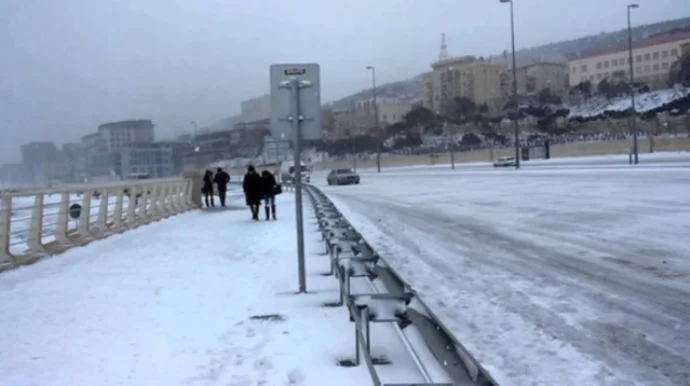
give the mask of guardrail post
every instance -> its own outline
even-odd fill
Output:
[[[97,232],[99,237],[103,237],[106,236],[109,230],[107,223],[108,218],[109,200],[110,195],[108,189],[104,189],[101,193],[99,197],[99,210],[96,225]]]
[[[194,208],[202,208],[202,201],[201,190],[203,183],[203,172],[199,171],[187,171],[189,172],[184,172],[183,177],[189,181],[190,187],[190,191],[189,195],[190,205]]]
[[[136,187],[136,193],[131,196],[130,199],[134,198],[137,213],[135,219],[137,226],[141,225],[145,225],[147,222],[146,200],[144,199],[146,191],[146,186]]]
[[[123,204],[124,188],[118,188],[116,195],[116,200],[111,231],[121,233],[125,228],[123,222]]]
[[[154,221],[161,220],[163,217],[160,209],[161,203],[160,205],[161,193],[161,184],[156,184],[151,187],[150,192],[150,209],[151,215]]]
[[[127,216],[127,229],[133,229],[138,227],[137,214],[138,216],[137,209],[137,205],[138,201],[136,198],[138,187],[136,186],[132,186],[128,188],[129,193],[128,197]]]
[[[168,214],[168,217],[173,216],[177,214],[174,204],[174,195],[176,191],[176,183],[166,183],[165,185],[166,189],[165,204]]]
[[[184,198],[186,191],[187,181],[182,181],[180,182],[176,182],[174,191],[175,193],[173,197],[173,206],[175,209],[176,213],[181,213],[186,211],[186,207],[184,203]]]
[[[56,250],[64,250],[73,244],[72,240],[69,237],[69,213],[70,193],[68,192],[61,193],[61,197],[56,226],[55,230]]]
[[[169,215],[166,210],[165,204],[166,194],[167,194],[166,189],[166,183],[162,183],[158,185],[156,196],[157,202],[156,207],[160,217],[162,219],[169,217]]]
[[[34,204],[32,210],[32,216],[27,239],[27,248],[28,246],[27,254],[31,257],[39,256],[45,254],[45,252],[42,242],[44,207],[44,195],[40,193],[34,196]]]
[[[85,189],[83,193],[82,202],[81,214],[78,220],[77,227],[78,238],[80,243],[85,244],[90,242],[94,240],[93,236],[90,232],[91,214],[92,196],[93,192],[92,189]]]
[[[193,200],[193,191],[194,185],[193,181],[188,179],[185,191],[185,194],[184,201],[187,208],[189,210],[196,208],[197,208],[197,206]],[[200,193],[199,198],[201,201],[201,195]]]
[[[152,214],[152,207],[155,203],[151,196],[153,185],[146,185],[142,187],[143,191],[140,198],[143,216],[142,217],[142,224],[145,225],[150,223],[154,220]]]
[[[171,203],[172,187],[170,183],[165,183],[163,186],[163,206],[166,218],[171,216],[175,214],[173,208],[171,207]]]
[[[2,196],[0,203],[0,268],[6,265],[13,265],[15,260],[14,257],[10,251],[12,206],[12,196]]]

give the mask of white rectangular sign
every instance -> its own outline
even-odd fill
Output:
[[[300,81],[307,81],[311,83],[310,87],[300,88],[298,93],[300,114],[305,118],[301,123],[301,136],[303,140],[317,140],[322,138],[321,123],[320,76],[320,65],[313,63],[308,64],[271,64],[270,69],[271,99],[271,130],[273,138],[277,140],[292,140],[294,136],[291,122],[286,120],[292,114],[291,107],[291,90],[287,88],[280,88],[281,83],[296,78]]]

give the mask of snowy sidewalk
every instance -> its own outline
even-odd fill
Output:
[[[312,294],[296,296],[297,280],[294,197],[285,193],[278,199],[278,222],[252,222],[244,205],[222,211],[195,211],[103,240],[0,276],[2,307],[0,314],[0,385],[44,386],[143,385],[366,385],[371,383],[366,367],[345,368],[334,365],[339,358],[351,358],[354,354],[353,327],[344,308],[323,308],[322,303],[337,300],[337,280],[320,275],[328,269],[328,258],[317,254],[323,250],[311,225],[313,216],[310,207],[305,206],[307,266],[307,285]]]

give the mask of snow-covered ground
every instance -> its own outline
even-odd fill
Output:
[[[412,168],[362,174],[362,185],[322,187],[354,225],[403,277],[413,285],[436,314],[502,385],[690,385],[690,199],[690,169],[686,167],[666,167],[582,168],[525,168],[521,170]],[[325,185],[320,177],[313,182]]]
[[[344,308],[324,308],[323,303],[337,301],[338,295],[337,280],[321,275],[328,270],[329,262],[315,229],[310,207],[305,208],[305,228],[308,295],[296,295],[297,275],[294,197],[286,193],[278,198],[278,221],[252,222],[242,201],[233,201],[228,210],[194,211],[67,251],[63,254],[0,275],[2,310],[0,316],[0,386],[81,386],[104,385],[160,386],[181,385],[366,385],[371,383],[365,364],[350,368],[335,366],[338,359],[354,357],[354,328]],[[377,367],[385,383],[420,382],[420,376],[393,329],[380,324],[372,326],[372,353],[387,358],[393,363]]]

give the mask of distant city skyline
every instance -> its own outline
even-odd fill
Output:
[[[172,5],[161,0],[133,3],[108,0],[93,2],[82,0],[36,0],[29,2],[11,1],[0,3],[0,19],[7,31],[0,35],[0,48],[5,54],[0,69],[4,75],[0,84],[0,125],[3,137],[0,143],[0,162],[17,161],[19,144],[37,140],[72,142],[95,129],[100,123],[128,119],[152,119],[157,122],[157,136],[168,139],[179,133],[192,131],[191,121],[196,121],[200,129],[239,112],[240,102],[268,92],[268,68],[271,63],[309,61],[321,63],[324,102],[332,101],[370,87],[364,66],[377,66],[379,84],[410,78],[425,72],[438,55],[441,32],[446,32],[450,56],[501,54],[509,45],[508,11],[504,4],[488,2],[468,6],[456,1],[423,2],[415,0],[369,2],[354,0],[345,8],[311,0],[299,0],[286,10],[270,1],[205,3],[187,2]],[[516,7],[517,47],[528,47],[624,28],[626,0],[605,1],[581,0],[568,10],[569,20],[588,20],[584,23],[563,23],[561,16],[564,5],[536,0],[522,0]],[[653,3],[640,3],[644,11],[635,15],[634,26],[690,15],[690,3],[684,0],[658,0]]]

